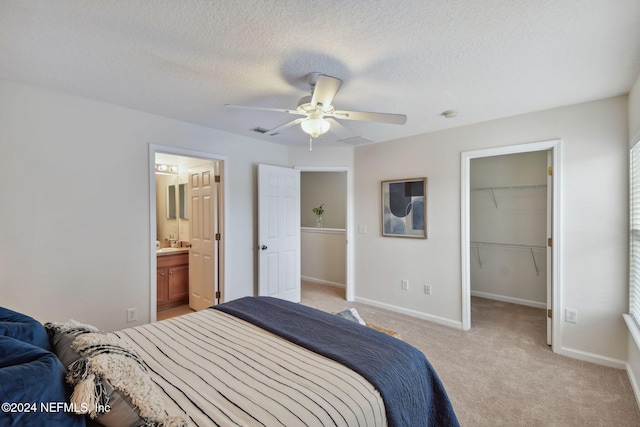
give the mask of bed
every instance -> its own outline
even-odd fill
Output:
[[[84,417],[90,425],[97,421],[105,425],[135,425],[139,421],[161,426],[211,426],[215,425],[314,426],[455,426],[459,425],[443,386],[433,368],[421,352],[400,340],[349,320],[301,305],[267,297],[247,297],[216,306],[210,309],[168,320],[108,333],[78,323],[46,324],[53,349],[68,370],[69,402],[90,402],[90,408],[103,407]],[[121,415],[123,407],[129,412],[125,417]],[[78,418],[67,414],[74,423]]]

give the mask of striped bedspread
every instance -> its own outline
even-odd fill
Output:
[[[378,391],[365,378],[341,364],[312,352],[238,318],[217,310],[204,310],[199,312],[164,321],[118,331],[113,333],[130,342],[149,367],[152,378],[164,393],[167,410],[171,416],[186,412],[193,426],[363,426],[383,426],[387,424],[384,404]]]

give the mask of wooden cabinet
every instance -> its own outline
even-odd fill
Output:
[[[157,310],[160,311],[186,304],[188,304],[189,288],[189,258],[188,253],[159,255],[157,258]]]

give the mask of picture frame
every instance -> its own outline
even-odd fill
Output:
[[[427,177],[381,181],[382,236],[427,239]]]

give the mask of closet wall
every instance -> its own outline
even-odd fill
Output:
[[[546,268],[547,210],[547,151],[471,159],[470,179],[471,189],[470,195],[471,259],[470,274],[472,295],[542,308],[546,307]]]

